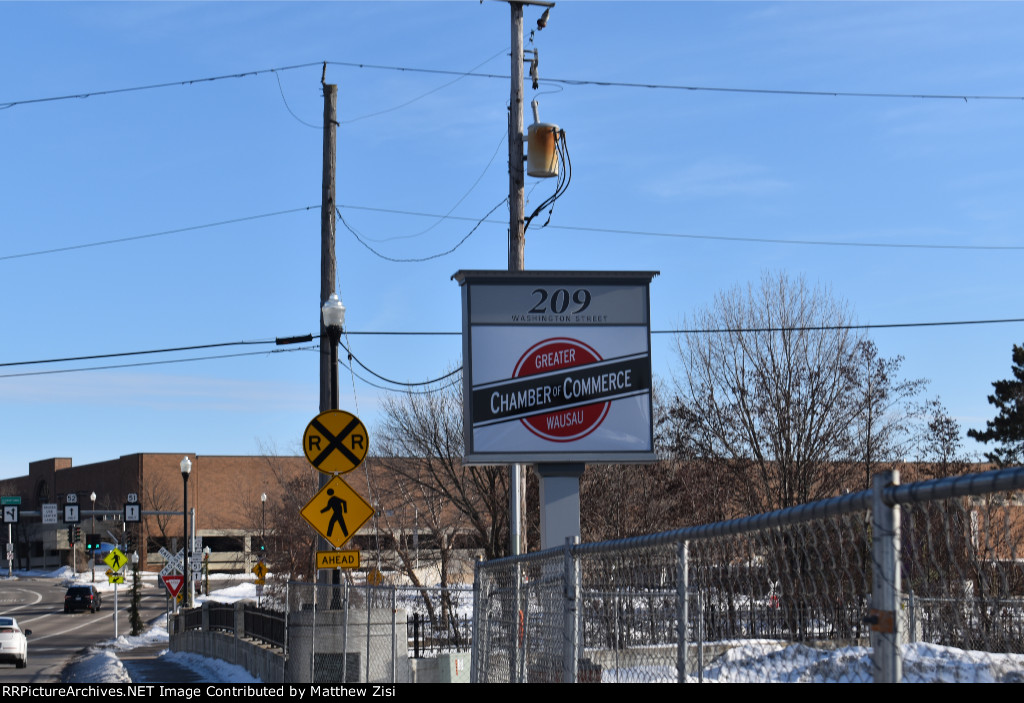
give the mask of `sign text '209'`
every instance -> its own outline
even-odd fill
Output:
[[[580,306],[571,312],[575,314],[582,313],[590,306],[592,299],[590,291],[584,288],[574,290],[570,296],[569,290],[562,288],[550,292],[546,289],[538,288],[532,291],[533,295],[540,296],[538,301],[528,312],[535,314],[544,314],[549,312],[557,314],[565,313],[571,303]]]

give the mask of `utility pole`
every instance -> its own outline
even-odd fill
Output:
[[[508,261],[508,271],[522,271],[525,267],[524,194],[523,137],[523,7],[521,2],[510,2],[511,14],[511,82],[508,143],[509,149],[509,209],[510,215]],[[512,464],[509,468],[509,525],[510,555],[520,555],[523,551],[521,530],[523,523],[523,502],[526,494],[523,486],[525,473],[523,464]]]
[[[321,270],[320,305],[326,302],[335,289],[336,280],[335,229],[335,197],[337,105],[337,85],[323,83],[324,103],[322,190],[321,221]],[[320,321],[320,389],[319,408],[321,413],[331,409],[331,360],[328,333],[318,305],[317,316]],[[321,474],[321,481],[325,484],[326,474]]]
[[[320,303],[317,309],[317,316],[320,321],[320,344],[319,409],[320,413],[333,409],[332,374],[337,374],[337,369],[332,369],[332,342],[321,313],[321,307],[334,292],[336,283],[335,220],[336,195],[335,191],[337,108],[337,85],[325,83],[326,67],[325,62],[322,77],[324,103],[321,225],[321,270]],[[325,538],[319,537],[317,549],[325,551],[332,548]],[[319,479],[321,490],[330,481],[330,475],[321,472]],[[328,583],[328,572],[324,571],[322,583]],[[320,581],[320,574],[316,573],[316,580]]]
[[[523,122],[523,82],[524,78],[523,19],[523,4],[553,7],[555,3],[542,0],[510,0],[511,16],[511,85],[509,107],[509,130],[508,135],[509,157],[509,209],[510,215],[508,261],[508,271],[525,271],[525,220]],[[521,464],[514,464],[509,467],[509,515],[510,555],[519,555],[525,551],[522,529],[525,495],[525,467]]]

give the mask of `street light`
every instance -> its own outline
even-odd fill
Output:
[[[345,307],[336,293],[332,293],[328,300],[322,304],[322,316],[324,325],[330,339],[330,375],[331,383],[330,410],[339,410],[338,355],[338,347],[345,319]],[[340,610],[340,589],[334,587],[331,608]],[[340,586],[340,570],[334,569],[331,576],[332,586]],[[321,485],[325,485],[326,475],[321,475]],[[326,549],[326,540],[320,540],[321,545]]]
[[[266,547],[265,540],[266,507],[267,496],[265,492],[261,494],[262,512],[261,537],[260,546],[260,559],[263,559]]]
[[[190,582],[189,565],[189,553],[188,542],[189,538],[188,523],[188,492],[187,485],[192,466],[191,462],[187,456],[181,460],[179,465],[183,479],[184,493],[183,528],[183,532],[185,543],[183,548],[185,580],[186,595],[184,596],[185,606],[191,605],[188,602],[187,589]]]
[[[332,293],[330,297],[322,306],[323,322],[328,333],[331,347],[331,410],[337,410],[339,402],[338,375],[338,347],[345,319],[346,309],[336,293]]]
[[[95,509],[96,493],[93,491],[90,496],[92,503],[91,530],[94,535],[95,533]],[[95,555],[94,550],[89,550],[91,566],[91,582],[95,582]]]

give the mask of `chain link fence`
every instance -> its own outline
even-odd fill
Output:
[[[733,521],[612,542],[577,545],[477,565],[472,674],[476,682],[598,682],[804,681],[809,682],[898,681],[1024,681],[1024,570],[1020,555],[1024,536],[1024,502],[1015,491],[1024,488],[1024,468],[899,486],[897,473],[879,475],[872,490]]]

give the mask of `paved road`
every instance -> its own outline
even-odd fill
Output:
[[[23,578],[11,580],[0,579],[0,615],[16,617],[21,628],[33,630],[28,640],[29,661],[27,669],[17,669],[12,665],[0,664],[0,676],[4,682],[59,683],[61,672],[71,657],[85,650],[89,646],[114,637],[113,606],[114,602],[113,592],[103,594],[103,607],[98,613],[80,612],[69,614],[63,613],[63,599],[66,588],[60,580]],[[164,611],[165,599],[161,589],[151,585],[143,589],[142,608],[143,621],[148,622]],[[122,589],[119,600],[118,634],[127,634],[131,631],[127,609],[130,590]]]

